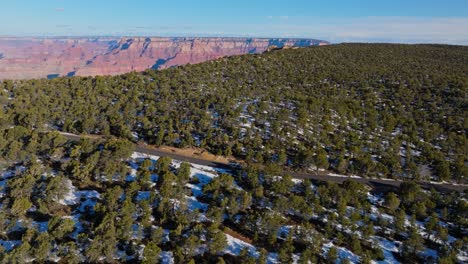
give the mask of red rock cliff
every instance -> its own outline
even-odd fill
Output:
[[[163,38],[159,37],[145,38],[135,38],[69,38],[65,39],[53,38],[46,39],[34,38],[0,38],[0,79],[11,79],[50,78],[60,76],[81,76],[112,75],[135,71],[142,71],[149,68],[162,69],[172,66],[197,63],[225,56],[237,55],[251,53],[261,53],[271,46],[281,47],[286,46],[296,46],[300,47],[329,44],[324,41],[309,39],[267,39],[245,38]]]

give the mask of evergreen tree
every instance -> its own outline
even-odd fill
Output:
[[[159,263],[160,256],[161,250],[155,242],[151,241],[146,244],[143,254],[143,258],[142,263]]]

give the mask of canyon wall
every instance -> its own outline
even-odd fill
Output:
[[[274,39],[252,38],[173,38],[153,37],[107,38],[103,37],[97,38],[4,38],[0,38],[0,79],[15,79],[52,78],[60,76],[81,76],[114,75],[134,71],[142,71],[149,68],[161,69],[184,64],[192,64],[227,56],[263,52],[272,46],[281,47],[303,47],[329,44],[325,41],[310,39]]]

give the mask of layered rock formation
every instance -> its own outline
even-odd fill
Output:
[[[226,56],[264,52],[270,47],[300,47],[329,44],[327,42],[313,39],[267,39],[245,38],[143,38],[135,38],[0,38],[0,79],[13,79],[50,78],[61,76],[76,76],[114,75],[134,71],[142,71],[149,68],[162,69],[178,65],[198,63]]]

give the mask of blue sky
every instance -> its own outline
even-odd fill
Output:
[[[112,0],[13,0],[1,2],[0,35],[29,36],[68,36],[101,35],[130,36],[135,35],[150,36],[245,36],[268,37],[295,37],[318,38],[336,42],[356,41],[367,42],[401,42],[412,43],[419,42],[468,44],[468,0],[447,0],[443,1],[425,0],[359,0],[266,0],[235,0]]]

